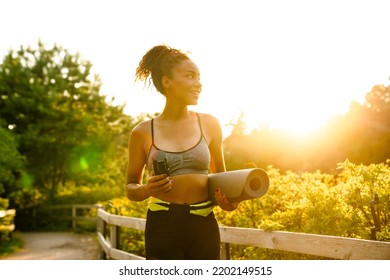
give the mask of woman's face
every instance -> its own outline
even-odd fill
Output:
[[[171,77],[165,77],[165,93],[166,97],[176,102],[180,102],[184,105],[196,105],[202,88],[200,81],[200,75],[198,67],[189,59],[181,61],[178,65],[172,69],[172,73]]]

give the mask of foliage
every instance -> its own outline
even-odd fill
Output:
[[[19,183],[8,176],[6,190],[3,196],[11,198],[11,202],[18,207],[30,207],[43,201],[54,199],[60,186],[73,185],[95,185],[116,186],[124,181],[117,178],[122,178],[125,168],[124,156],[127,139],[127,133],[134,121],[131,117],[124,115],[122,106],[114,106],[107,102],[105,97],[99,93],[101,84],[98,75],[92,77],[91,70],[92,65],[89,61],[82,59],[78,53],[73,54],[58,45],[46,49],[43,43],[39,42],[37,48],[22,47],[17,51],[10,51],[5,57],[0,67],[0,118],[4,119],[0,133],[7,135],[4,131],[8,129],[9,138],[19,142],[18,153],[26,159],[26,171],[21,174]],[[14,169],[20,170],[20,163],[7,161],[11,166],[5,168],[8,174]],[[14,147],[9,145],[9,151]],[[20,156],[15,158],[15,162]]]
[[[123,106],[113,106],[100,92],[101,82],[99,76],[92,76],[92,64],[79,55],[56,45],[48,49],[39,41],[36,48],[21,46],[19,50],[12,50],[5,56],[0,69],[0,201],[9,201],[11,207],[23,208],[27,211],[44,202],[48,205],[83,203],[93,203],[111,200],[111,211],[124,215],[144,218],[146,213],[146,202],[129,202],[124,195],[128,134],[137,123],[152,116],[144,114],[135,118],[123,114]],[[364,104],[352,103],[348,113],[335,117],[318,132],[303,137],[272,129],[257,129],[247,133],[242,117],[231,123],[233,127],[231,135],[224,140],[225,158],[228,170],[256,167],[267,169],[271,179],[271,187],[268,194],[261,199],[244,201],[235,212],[225,212],[216,207],[215,212],[219,222],[223,225],[288,231],[313,233],[390,241],[389,219],[390,207],[389,189],[390,127],[390,85],[376,85],[366,96]],[[258,259],[302,258],[290,253],[234,245],[231,249],[232,259]],[[121,233],[122,249],[143,254],[143,232],[125,229]],[[379,221],[375,222],[373,218],[373,208]]]
[[[375,239],[383,241],[390,241],[390,168],[386,163],[366,165],[359,165],[346,161],[338,165],[338,173],[331,174],[318,171],[299,173],[288,171],[282,175],[279,170],[270,167],[267,171],[271,184],[268,193],[262,198],[241,202],[239,206],[235,211],[227,212],[216,206],[215,211],[218,222],[226,226],[251,228],[255,228],[272,231],[282,231],[297,232],[367,239],[371,239],[371,229],[374,224],[370,204],[375,194],[378,194],[379,200],[375,207],[380,219],[381,230],[375,234]],[[302,255],[280,251],[243,246],[231,245],[231,259],[321,259],[317,257]],[[145,218],[147,202],[130,202],[125,197],[111,200],[113,207],[110,211],[120,215]],[[121,237],[122,247],[130,252],[143,252],[143,234],[138,232],[132,233],[125,231]]]
[[[9,187],[12,186],[16,186],[20,183],[19,179],[21,174],[23,174],[24,164],[24,160],[18,150],[17,142],[14,136],[8,130],[3,128],[0,126],[0,156],[0,199],[2,194],[10,192]],[[0,124],[3,122],[0,119]]]
[[[250,132],[245,133],[245,125],[242,120],[243,116],[239,117],[237,121],[230,123],[233,127],[232,132],[224,141],[224,146],[226,162],[229,169],[237,169],[244,168],[248,163],[264,168],[271,165],[283,171],[292,170],[297,172],[322,170],[330,173],[338,162],[342,162],[346,159],[358,164],[385,163],[390,157],[390,85],[376,85],[367,93],[365,102],[361,104],[355,102],[351,103],[350,109],[347,113],[333,117],[328,123],[318,130],[306,135],[294,135],[285,131],[268,128],[255,129]]]
[[[4,240],[3,239],[1,243],[0,241],[0,261],[2,257],[5,257],[15,252],[16,252],[23,247],[23,242],[19,237],[15,237],[15,235],[12,239]]]
[[[106,204],[106,211],[111,212],[109,213],[125,216],[140,218],[146,218],[147,206],[147,200],[140,202],[134,202],[130,201],[126,198],[117,198],[109,201],[109,204]],[[145,256],[144,233],[143,231],[135,230],[136,229],[121,228],[120,235],[120,240],[119,249],[125,251],[130,252],[137,255]]]
[[[0,216],[0,244],[7,242],[9,242],[12,238],[13,231],[10,231],[7,227],[6,229],[2,228],[2,226],[6,226],[13,225],[14,223],[14,215],[9,215],[9,214],[5,216],[1,215]],[[0,198],[0,210],[7,210],[9,205],[9,200]],[[1,254],[1,245],[0,247],[0,256]]]
[[[4,210],[8,209],[9,204],[9,200],[7,199],[0,198],[0,210]]]

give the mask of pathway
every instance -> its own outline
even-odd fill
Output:
[[[24,242],[24,247],[19,251],[9,256],[0,259],[11,260],[93,260],[98,259],[98,250],[99,246],[95,233],[88,233],[58,232],[25,232],[23,233],[17,233]]]

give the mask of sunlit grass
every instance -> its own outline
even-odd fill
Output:
[[[0,259],[9,255],[16,252],[22,248],[24,244],[22,240],[16,235],[18,234],[13,234],[12,238],[6,241],[2,241],[0,244]]]

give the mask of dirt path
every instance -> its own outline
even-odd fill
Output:
[[[0,259],[9,260],[93,260],[98,259],[98,242],[94,233],[82,234],[70,232],[32,232],[28,233],[17,233],[24,242],[24,247],[19,251],[9,256]]]

